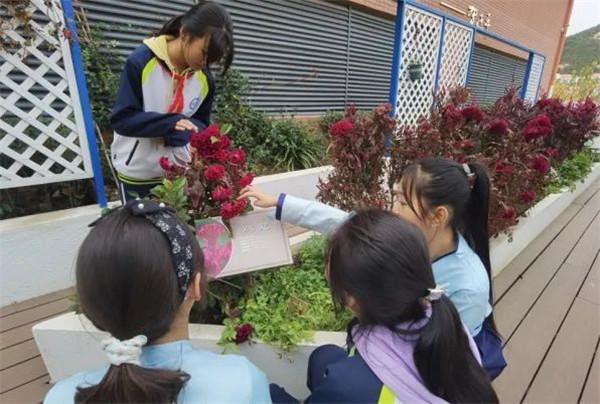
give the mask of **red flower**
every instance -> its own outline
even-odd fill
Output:
[[[170,171],[171,167],[172,167],[169,161],[168,157],[164,156],[160,158],[159,162],[162,169],[166,171]]]
[[[507,164],[501,161],[500,161],[496,163],[495,167],[495,171],[498,173],[506,175],[512,175],[514,171],[514,170],[513,166]]]
[[[537,106],[540,110],[548,111],[555,114],[559,114],[564,111],[565,108],[563,104],[559,99],[553,98],[545,98],[547,99],[542,99],[538,101]]]
[[[229,160],[232,164],[237,165],[241,165],[245,164],[246,160],[246,155],[245,151],[241,149],[238,149],[230,153]]]
[[[239,185],[242,189],[243,188],[250,185],[252,182],[254,178],[254,176],[252,173],[248,173],[239,180]]]
[[[459,109],[452,104],[449,104],[445,109],[443,113],[445,120],[445,124],[451,129],[458,125],[463,119],[463,116],[460,109]]]
[[[333,137],[343,137],[347,135],[351,132],[353,128],[353,124],[351,120],[349,119],[344,119],[342,120],[337,122],[332,125],[331,126],[330,131],[330,135]]]
[[[246,323],[236,328],[236,332],[235,341],[236,344],[240,344],[244,342],[248,341],[253,331],[253,328],[251,324]]]
[[[502,119],[497,119],[493,121],[492,121],[488,128],[489,133],[493,135],[501,136],[507,134],[508,132],[508,123],[506,120]]]
[[[536,197],[536,195],[534,191],[524,191],[520,196],[520,198],[524,203],[529,204],[530,204],[535,201]]]
[[[248,200],[246,199],[242,199],[235,202],[235,207],[237,214],[238,215],[243,214],[246,209],[248,206]]]
[[[548,173],[550,170],[550,163],[547,157],[541,154],[538,154],[532,159],[531,163],[531,167],[541,173],[544,174]]]
[[[208,167],[204,173],[205,178],[210,181],[217,181],[221,180],[224,176],[225,174],[225,170],[223,166],[221,165],[213,165]]]
[[[236,205],[234,202],[225,202],[221,207],[220,215],[224,220],[228,220],[236,216],[237,216],[237,212]]]
[[[559,150],[556,148],[548,148],[546,151],[547,155],[552,158],[557,157],[559,154]]]
[[[211,193],[212,199],[216,201],[224,201],[230,199],[233,194],[233,189],[230,187],[217,186]]]
[[[528,122],[523,130],[523,133],[527,140],[531,140],[549,135],[552,129],[551,119],[545,114],[539,114],[533,118]]]
[[[220,150],[228,148],[230,145],[230,140],[227,136],[221,135],[219,127],[215,125],[211,125],[202,131],[203,132],[192,133],[190,141],[192,147],[196,148],[200,154],[202,156],[206,157],[213,156]]]
[[[225,149],[223,149],[218,151],[217,151],[213,157],[216,160],[223,163],[229,161],[230,155],[229,151]]]
[[[480,122],[484,119],[484,113],[479,107],[476,103],[466,107],[461,110],[462,115],[467,121],[471,121]]]
[[[502,214],[502,218],[510,221],[514,220],[516,217],[516,209],[513,207],[506,207],[506,205],[503,209]]]

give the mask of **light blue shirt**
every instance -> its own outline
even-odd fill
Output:
[[[149,368],[180,370],[190,375],[189,380],[179,394],[177,403],[271,403],[268,382],[266,376],[244,357],[233,355],[219,355],[206,351],[195,349],[187,340],[164,344],[144,347],[140,360],[142,367]],[[108,366],[95,370],[76,374],[56,384],[48,393],[45,398],[44,403],[53,404],[73,403],[76,390],[78,386],[86,387],[92,385],[98,384],[107,371]]]
[[[463,322],[473,337],[480,332],[484,321],[493,310],[489,302],[489,292],[490,284],[485,267],[478,256],[469,246],[463,237],[459,236],[457,251],[440,258],[431,264],[435,280],[438,286],[444,286],[447,295],[454,304]],[[353,214],[338,209],[318,202],[286,195],[284,199],[280,197],[278,209],[281,221],[297,225],[324,234],[330,234]]]

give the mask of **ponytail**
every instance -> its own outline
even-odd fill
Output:
[[[414,361],[425,386],[434,394],[449,402],[474,402],[499,403],[498,398],[491,385],[491,381],[472,353],[466,332],[460,320],[459,315],[449,298],[443,295],[440,299],[432,302],[431,316],[427,324],[422,331],[414,350]]]
[[[489,250],[489,232],[488,228],[490,181],[486,170],[480,163],[473,163],[468,165],[474,176],[472,184],[471,194],[466,208],[463,213],[463,235],[481,260],[485,267],[491,284],[491,264]],[[492,303],[492,289],[490,286],[490,303]]]
[[[111,365],[104,377],[99,384],[90,387],[78,388],[75,398],[75,403],[122,402],[132,403],[137,402],[171,403],[176,402],[179,393],[190,377],[186,372],[161,369],[150,369],[131,364],[122,364],[118,366]]]
[[[175,37],[179,36],[182,25],[182,21],[185,14],[173,17],[166,22],[159,31],[155,32],[153,36],[170,35]]]

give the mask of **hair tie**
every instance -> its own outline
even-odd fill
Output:
[[[186,294],[193,269],[193,252],[192,243],[197,241],[189,236],[187,232],[181,224],[174,211],[162,203],[146,199],[143,200],[139,199],[129,201],[123,206],[116,208],[104,213],[101,217],[94,221],[88,226],[92,227],[117,210],[124,209],[131,213],[133,216],[144,217],[154,225],[158,230],[162,232],[169,241],[173,263],[179,287],[179,294],[183,299]]]
[[[445,286],[437,286],[436,284],[435,288],[428,288],[428,295],[424,297],[428,302],[432,302],[440,299],[445,293]]]
[[[118,366],[122,364],[132,364],[140,366],[140,359],[142,352],[142,348],[147,342],[147,337],[143,335],[138,335],[130,339],[121,341],[112,336],[102,341],[101,344],[102,348],[112,365]]]
[[[474,187],[476,178],[476,174],[472,172],[470,167],[467,163],[463,163],[462,166],[465,173],[467,177],[469,183],[469,187],[472,189]]]

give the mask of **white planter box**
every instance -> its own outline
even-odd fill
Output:
[[[106,337],[105,333],[99,331],[83,316],[68,313],[39,324],[33,327],[33,334],[53,383],[75,373],[100,367],[108,363],[100,345],[100,340]],[[258,343],[251,345],[245,344],[239,345],[239,354],[245,356],[266,374],[270,382],[285,386],[288,392],[298,398],[305,398],[309,393],[306,387],[306,374],[308,359],[311,353],[316,347],[326,344],[345,345],[346,333],[334,332],[315,332],[314,341],[301,344],[295,352],[284,358],[272,347],[263,343]],[[190,324],[190,340],[195,347],[218,353],[223,351],[217,344],[223,330],[223,326]]]
[[[104,334],[95,329],[84,317],[69,313],[33,326],[34,337],[53,381],[59,380],[81,371],[95,368],[107,363],[98,343]],[[310,354],[316,347],[326,344],[345,345],[346,334],[341,332],[316,332],[313,341],[300,344],[297,350],[287,358],[282,358],[274,348],[259,342],[251,346],[241,345],[239,353],[247,357],[268,375],[269,380],[284,387],[297,398],[304,398],[309,394],[305,384],[307,365]],[[566,191],[562,193],[548,196],[531,209],[526,218],[521,218],[519,224],[512,230],[513,242],[509,242],[504,236],[492,241],[492,260],[495,268],[502,269],[523,250],[596,179],[600,178],[600,164],[597,164],[586,180],[578,185],[573,192]],[[223,326],[191,324],[190,335],[193,346],[215,352],[221,352],[222,348],[217,345]],[[80,356],[79,352],[87,352]]]

